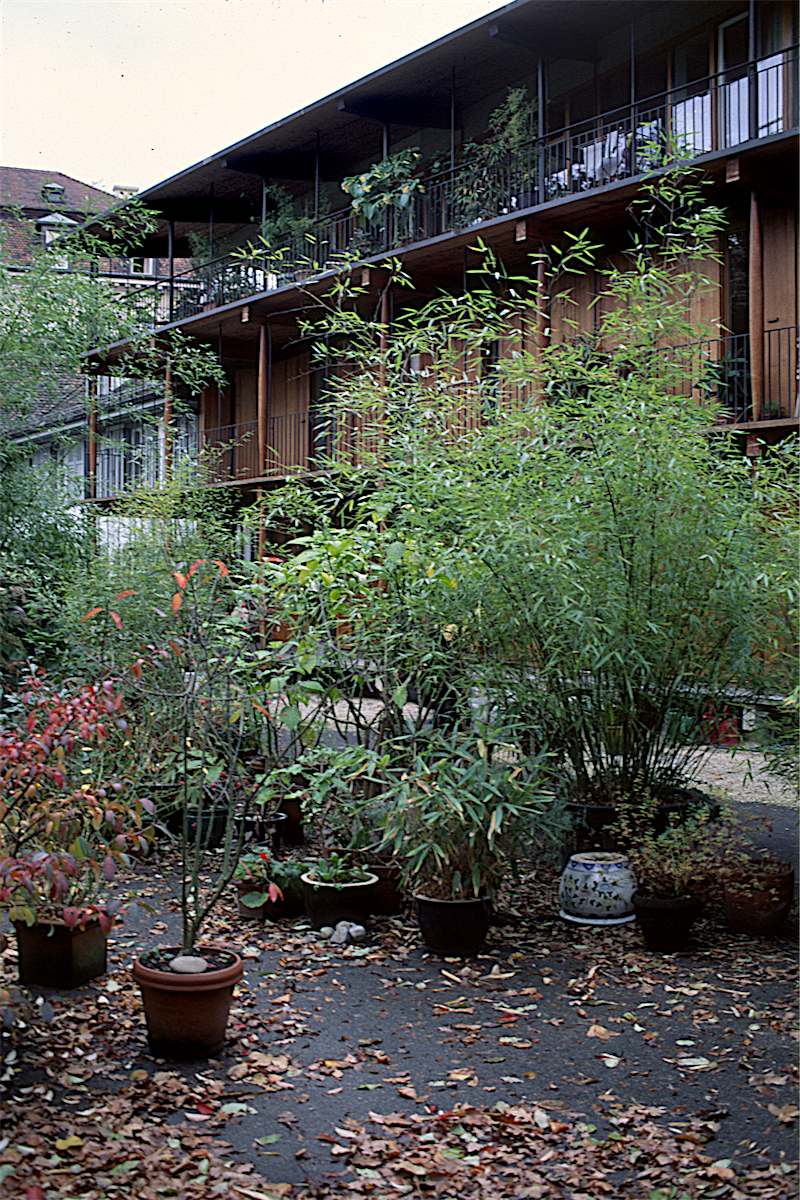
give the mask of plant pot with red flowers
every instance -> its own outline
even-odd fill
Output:
[[[309,864],[285,860],[274,860],[268,848],[255,846],[240,856],[233,878],[236,887],[239,915],[246,920],[270,921],[301,916],[305,911],[305,905],[302,878],[303,873],[309,869]]]

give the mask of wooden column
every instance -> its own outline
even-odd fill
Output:
[[[759,201],[756,191],[751,190],[749,244],[749,309],[750,365],[752,400],[752,420],[760,420],[763,409],[764,387],[764,298],[762,232]]]
[[[267,475],[269,407],[269,384],[270,368],[267,324],[262,323],[259,329],[257,377],[258,470],[260,475]],[[263,498],[263,488],[258,488],[259,512],[258,552],[259,562],[263,559],[266,547],[267,533],[264,519]],[[265,630],[261,629],[262,647],[264,643]]]
[[[378,447],[383,448],[387,400],[386,390],[387,386],[387,359],[389,347],[390,312],[390,298],[388,284],[383,292],[381,299],[380,318],[380,375],[379,379],[380,389],[380,409],[378,419]]]
[[[173,443],[172,439],[173,431],[173,385],[171,364],[167,362],[165,369],[164,414],[164,428],[165,444],[164,448],[165,480],[168,484],[172,480],[173,460]]]
[[[259,331],[257,375],[257,413],[258,435],[258,474],[264,476],[267,472],[268,428],[269,414],[269,367],[268,334],[266,324],[261,324]]]

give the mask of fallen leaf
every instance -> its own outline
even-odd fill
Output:
[[[613,1037],[620,1036],[619,1032],[613,1032],[608,1030],[600,1024],[592,1024],[587,1032],[586,1036],[590,1038],[598,1038],[604,1042]]]
[[[789,1104],[779,1107],[769,1103],[768,1109],[781,1123],[788,1124],[792,1123],[800,1113],[800,1109],[794,1104]]]

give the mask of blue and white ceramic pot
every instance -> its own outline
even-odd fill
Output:
[[[613,925],[634,921],[635,916],[632,898],[638,883],[626,857],[620,853],[611,851],[589,851],[572,855],[563,872],[559,887],[560,916],[568,921],[580,924]]]

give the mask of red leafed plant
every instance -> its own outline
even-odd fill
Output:
[[[125,783],[116,773],[127,749],[129,730],[122,713],[123,699],[112,680],[82,684],[70,689],[57,690],[41,671],[33,671],[7,703],[9,715],[0,729],[0,903],[12,919],[29,923],[59,919],[74,928],[96,915],[108,931],[121,902],[103,900],[101,895],[121,864],[128,865],[130,852],[145,852],[153,835],[152,802],[131,797]]]

